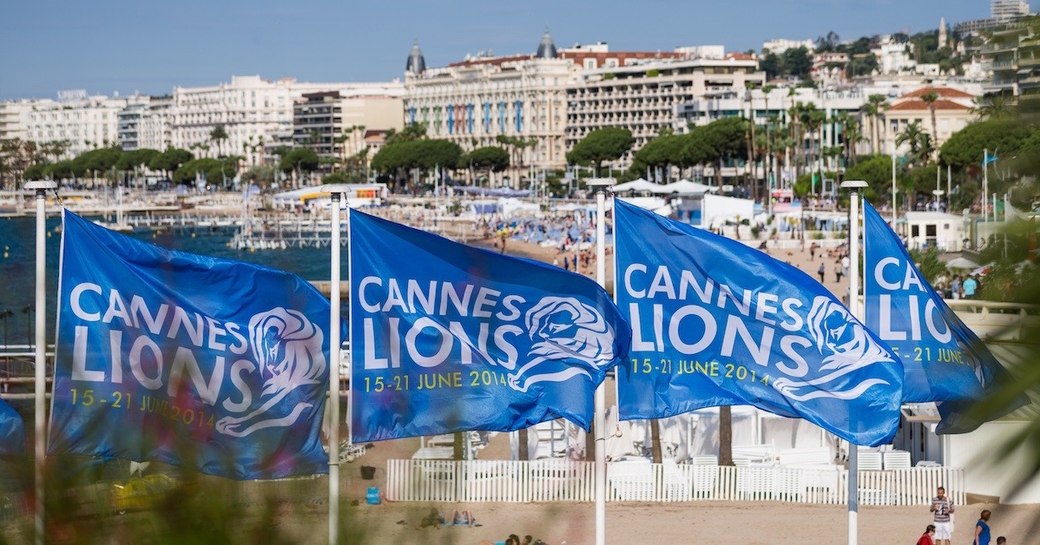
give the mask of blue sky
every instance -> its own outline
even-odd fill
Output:
[[[544,28],[548,25],[558,47],[606,40],[613,50],[668,50],[681,45],[724,44],[728,50],[760,49],[762,41],[772,38],[814,38],[834,29],[844,40],[866,35],[937,28],[940,15],[952,22],[988,16],[990,0],[628,0],[569,1],[565,0],[384,0],[380,1],[316,0],[182,0],[177,2],[52,0],[13,1],[0,8],[0,99],[55,96],[60,89],[85,89],[92,93],[167,93],[175,86],[212,85],[230,80],[231,74],[258,74],[269,79],[291,75],[301,81],[378,81],[400,77],[413,39],[419,40],[429,66],[440,66],[460,59],[466,54],[488,49],[499,55],[534,51]]]

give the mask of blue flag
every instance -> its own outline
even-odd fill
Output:
[[[25,435],[23,419],[19,413],[4,401],[0,400],[0,456],[21,456],[25,455]]]
[[[379,440],[471,430],[511,431],[561,417],[587,429],[593,417],[593,393],[609,369],[626,358],[631,332],[605,291],[592,280],[540,262],[515,258],[472,247],[356,211],[350,211],[350,230],[352,435],[354,442]]]
[[[964,406],[986,395],[984,391],[1008,380],[1006,371],[981,341],[956,315],[928,283],[914,263],[904,245],[872,206],[864,202],[865,292],[866,323],[869,329],[890,345],[903,361],[905,375],[903,401],[909,403],[938,402],[941,415],[959,406],[962,414]],[[948,433],[963,433],[977,428],[983,422],[965,417],[945,417],[936,431]]]
[[[898,429],[903,367],[887,347],[862,326],[829,291],[801,271],[742,244],[615,200],[617,255],[617,302],[630,321],[634,337],[629,363],[619,367],[618,400],[622,419],[660,418],[718,405],[750,405],[781,416],[803,418],[857,445],[886,444]]]
[[[59,285],[59,316],[49,449],[49,454],[78,454],[164,462],[237,479],[274,478],[327,472],[327,457],[319,438],[328,383],[328,344],[329,302],[308,283],[289,273],[243,263],[170,251],[104,229],[65,210]]]

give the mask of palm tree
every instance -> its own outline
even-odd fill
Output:
[[[862,131],[862,126],[858,119],[846,115],[846,121],[843,129],[844,141],[846,148],[846,161],[850,164],[856,163],[857,158],[856,146],[864,139]]]
[[[776,88],[774,85],[767,84],[762,87],[766,114],[765,159],[766,163],[764,167],[765,182],[767,194],[766,198],[771,200],[771,192],[770,181],[772,172],[770,159],[772,155],[770,147],[771,141],[769,137],[773,120],[769,108],[769,93]]]
[[[932,132],[931,133],[933,142],[937,142],[938,140],[937,125],[935,107],[935,102],[938,100],[939,96],[935,91],[931,91],[924,94],[921,98],[928,108],[930,112]]]
[[[811,140],[815,139],[817,131],[819,132],[819,145],[822,151],[823,140],[822,135],[822,130],[825,120],[825,112],[816,108],[815,104],[810,103],[804,106],[801,112],[801,117],[800,121],[810,136],[809,148],[805,151],[807,164],[810,165],[817,163],[813,155],[816,151],[816,147]]]
[[[915,159],[920,157],[921,147],[923,136],[928,134],[921,130],[919,121],[915,121],[907,125],[907,126],[896,138],[895,143],[897,147],[905,144],[909,145],[910,149],[909,155]]]
[[[801,175],[800,168],[803,162],[799,157],[800,155],[804,160],[804,135],[805,129],[802,122],[804,110],[807,106],[797,101],[788,111],[790,135],[792,145],[797,145],[800,149],[794,155],[795,170],[794,174],[795,180]]]
[[[216,125],[209,134],[210,140],[214,142],[216,153],[218,157],[223,155],[223,148],[222,143],[228,140],[228,134],[225,129],[224,125]]]
[[[1012,114],[1012,108],[1003,95],[993,95],[986,97],[977,97],[974,99],[975,105],[971,111],[982,119],[1002,117],[1008,116]]]
[[[879,94],[873,94],[868,97],[868,101],[863,107],[864,115],[871,120],[871,130],[870,134],[871,154],[877,154],[880,134],[878,130],[878,119],[884,109],[886,101],[886,96]]]

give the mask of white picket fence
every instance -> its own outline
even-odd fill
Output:
[[[847,497],[848,471],[841,467],[801,468],[778,466],[741,466],[687,465],[614,462],[607,467],[607,501],[683,502],[690,501],[771,501],[822,504],[845,504]],[[594,502],[594,463],[563,460],[514,461],[481,460],[459,461],[407,459],[388,461],[385,494],[387,500],[418,502]],[[938,486],[945,486],[955,504],[964,504],[964,470],[939,467],[920,467],[908,469],[859,472],[859,496],[861,505],[881,506],[928,505]]]

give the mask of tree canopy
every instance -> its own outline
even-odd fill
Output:
[[[607,127],[592,131],[576,144],[567,155],[568,164],[593,165],[596,169],[598,175],[599,166],[605,161],[618,160],[630,149],[634,142],[632,134],[628,129],[616,127]]]
[[[282,155],[278,165],[280,170],[287,173],[295,171],[304,172],[311,172],[317,169],[320,162],[317,154],[313,149],[307,148],[296,148],[288,151]]]
[[[497,172],[502,172],[509,166],[510,162],[509,152],[499,147],[493,146],[488,146],[475,149],[461,157],[459,162],[459,166],[471,166],[475,168]]]
[[[423,170],[430,170],[436,167],[451,168],[457,165],[462,154],[461,148],[455,143],[440,139],[421,139],[417,140],[397,140],[384,146],[373,156],[371,165],[373,169],[381,172],[388,173],[416,168]]]
[[[988,149],[992,154],[996,150],[999,156],[1013,156],[1034,130],[1019,119],[1007,117],[996,117],[970,124],[954,134],[940,148],[940,156],[942,163],[958,168],[977,166],[981,168],[984,150]]]
[[[193,154],[187,150],[171,147],[160,154],[154,157],[149,163],[148,167],[153,170],[167,172],[175,172],[180,166],[194,158]]]

